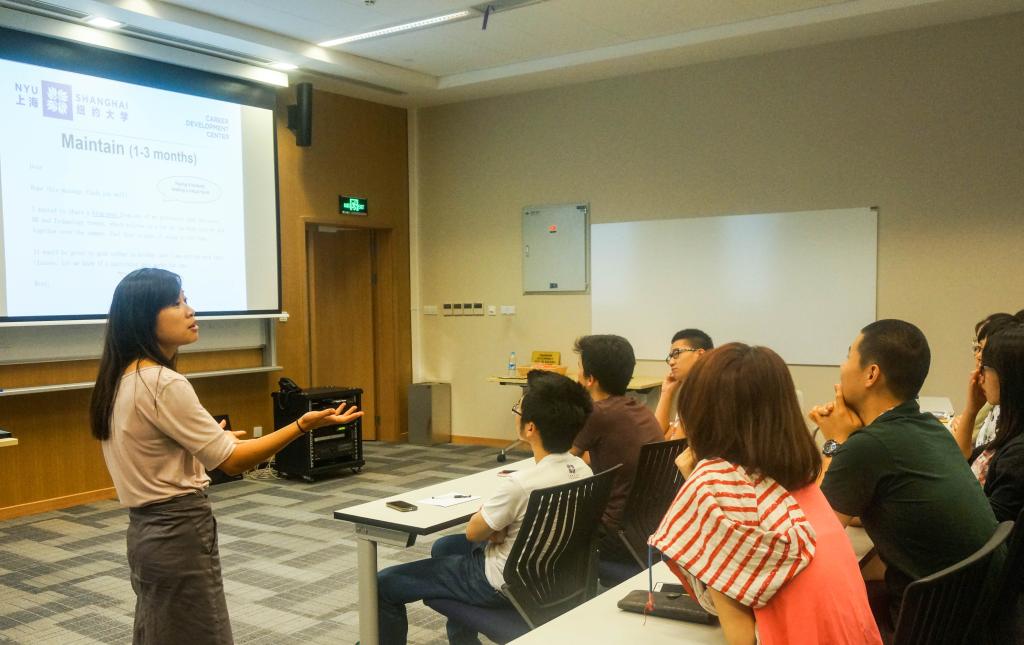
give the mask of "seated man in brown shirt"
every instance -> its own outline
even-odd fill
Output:
[[[606,533],[599,546],[603,559],[629,560],[630,556],[617,534],[635,474],[640,448],[644,444],[663,440],[663,432],[654,414],[646,407],[634,399],[624,396],[635,367],[634,349],[624,337],[613,335],[590,335],[577,339],[574,350],[580,355],[577,379],[589,392],[594,402],[593,412],[574,441],[571,453],[582,456],[596,474],[621,463],[622,467],[617,473],[602,519],[602,524]]]

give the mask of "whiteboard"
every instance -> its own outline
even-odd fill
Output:
[[[630,339],[638,359],[663,360],[674,332],[690,326],[708,332],[717,346],[734,341],[770,346],[789,364],[838,365],[861,328],[876,318],[877,244],[877,212],[868,208],[593,224],[591,231],[592,333],[615,333]]]

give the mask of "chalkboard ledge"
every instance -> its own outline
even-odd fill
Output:
[[[6,389],[0,389],[0,397],[54,392],[92,388],[95,385],[93,381],[26,387],[21,387]],[[189,379],[271,372],[282,371],[283,367],[276,366],[265,366],[208,371],[183,374]]]

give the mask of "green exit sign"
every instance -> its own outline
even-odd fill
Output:
[[[368,200],[364,198],[344,196],[339,196],[339,212],[343,214],[366,215],[368,211]]]

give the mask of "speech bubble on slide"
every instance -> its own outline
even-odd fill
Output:
[[[220,199],[222,195],[222,188],[214,182],[201,177],[185,176],[172,176],[160,180],[157,185],[159,191],[163,197],[163,201],[175,201],[189,203],[207,203],[214,202]]]

